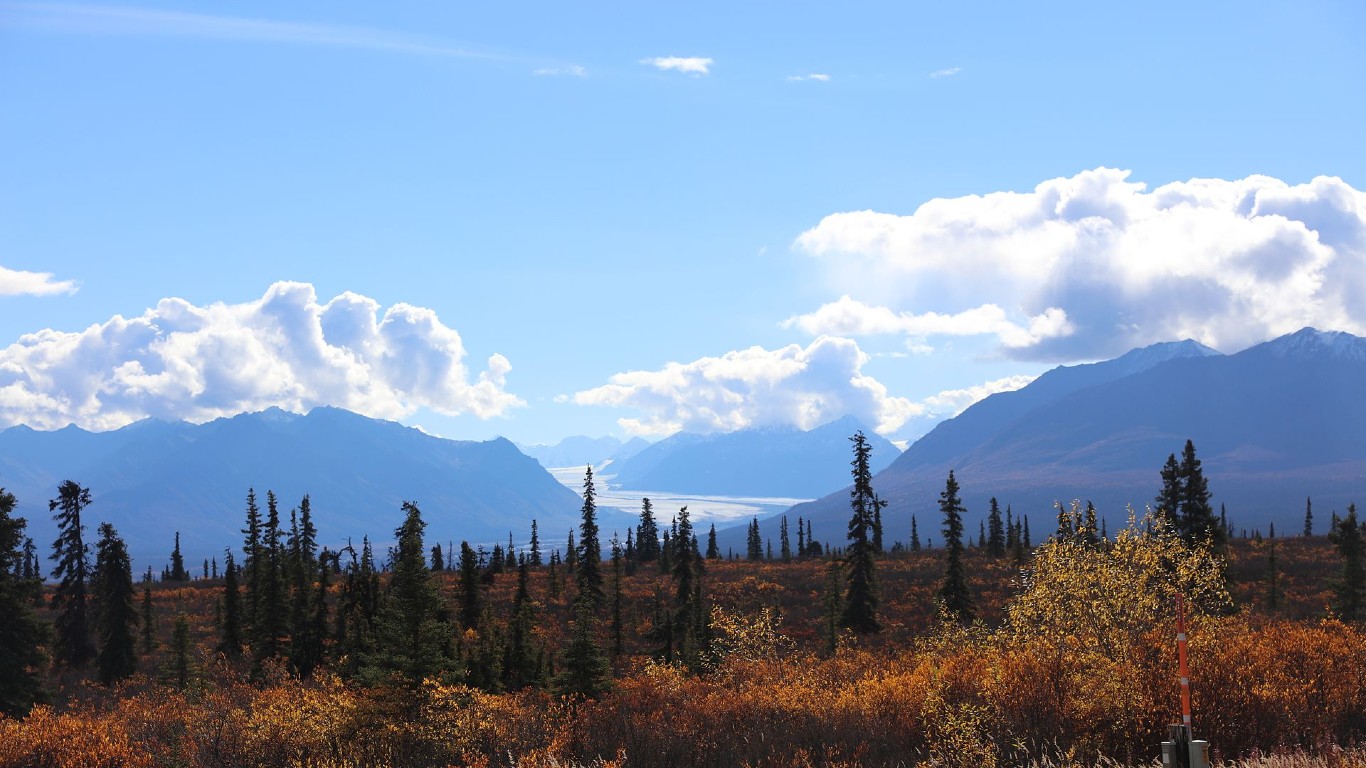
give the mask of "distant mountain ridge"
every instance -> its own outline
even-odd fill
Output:
[[[820,496],[849,482],[850,436],[862,429],[872,446],[872,461],[875,471],[889,465],[899,451],[893,444],[862,426],[855,418],[845,417],[806,431],[793,427],[763,427],[709,435],[678,433],[609,468],[612,486],[645,491],[662,491],[731,496],[805,498]]]
[[[1158,471],[1169,453],[1178,453],[1187,438],[1194,441],[1216,504],[1225,503],[1234,527],[1263,528],[1274,520],[1282,530],[1297,530],[1308,496],[1326,520],[1329,511],[1366,498],[1366,338],[1308,328],[1227,356],[1190,341],[1150,346],[1105,363],[1055,368],[1021,390],[993,395],[937,426],[874,478],[874,489],[891,503],[884,514],[888,540],[907,540],[910,515],[916,514],[922,537],[939,529],[937,499],[951,468],[961,484],[972,536],[991,496],[1030,516],[1036,537],[1053,529],[1054,501],[1092,500],[1113,525],[1123,522],[1128,503],[1141,511],[1158,491]],[[813,518],[826,529],[848,517],[847,492],[841,491],[791,509],[787,515]]]
[[[523,453],[536,459],[547,469],[592,465],[597,466],[610,461],[619,462],[629,458],[650,446],[649,442],[639,437],[634,437],[624,442],[612,436],[594,438],[583,436],[570,436],[552,445],[517,445]]]
[[[510,530],[523,542],[535,517],[544,530],[564,530],[576,523],[580,499],[506,439],[478,442],[445,440],[396,423],[367,418],[341,409],[321,407],[301,416],[273,408],[200,424],[145,420],[111,432],[93,433],[73,427],[46,433],[19,426],[0,431],[0,484],[16,495],[34,541],[44,549],[56,535],[46,503],[60,482],[70,478],[90,488],[93,502],[84,520],[91,542],[99,521],[111,521],[127,541],[133,557],[159,563],[169,555],[177,529],[189,563],[196,564],[204,557],[222,557],[223,546],[240,547],[248,488],[254,487],[263,510],[268,489],[276,493],[283,518],[309,493],[321,543],[337,546],[349,537],[388,541],[401,519],[401,502],[415,500],[423,510],[429,544],[465,539],[475,542],[505,541]]]

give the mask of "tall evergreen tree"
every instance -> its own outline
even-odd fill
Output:
[[[962,516],[966,511],[959,498],[959,486],[951,469],[946,482],[945,491],[941,493],[939,503],[944,519],[942,530],[946,555],[945,575],[937,596],[947,612],[962,623],[971,622],[975,616],[975,609],[962,562],[963,546],[962,542],[963,530]]]
[[[1333,585],[1335,597],[1334,608],[1338,616],[1345,621],[1354,621],[1366,619],[1366,527],[1358,522],[1356,506],[1353,502],[1348,508],[1346,516],[1339,519],[1330,534],[1330,539],[1335,546],[1342,561],[1342,570]]]
[[[601,569],[601,553],[598,527],[596,517],[596,493],[590,464],[586,469],[583,491],[582,519],[580,526],[580,538],[576,576],[577,580],[578,592],[576,599],[588,602],[593,609],[600,605],[604,596]]]
[[[878,632],[882,628],[877,616],[878,602],[875,568],[875,551],[872,539],[875,510],[883,503],[872,490],[870,462],[871,447],[861,430],[849,439],[854,443],[852,467],[853,485],[850,498],[852,513],[848,528],[848,551],[845,559],[848,570],[848,576],[841,625],[861,634]]]
[[[155,618],[151,593],[151,568],[143,579],[140,623],[141,627],[141,652],[145,655],[150,655],[156,648],[155,636]]]
[[[797,553],[797,557],[805,557],[807,552],[804,522],[803,518],[799,516],[797,527],[797,534],[798,538]]]
[[[1087,545],[1096,546],[1099,542],[1099,537],[1096,510],[1092,502],[1088,500],[1086,506],[1080,530],[1080,537]]]
[[[719,549],[715,524],[713,523],[710,527],[708,535],[708,544],[706,554],[706,558],[710,560],[716,560],[720,558]]]
[[[440,595],[438,585],[426,562],[423,538],[426,524],[416,503],[404,501],[405,521],[394,531],[397,541],[392,574],[378,617],[379,642],[363,676],[375,680],[396,677],[414,685],[453,666],[448,613]]]
[[[912,552],[917,552],[921,551],[922,545],[918,530],[917,521],[915,515],[912,515],[911,520],[911,527],[910,548]]]
[[[786,514],[781,518],[780,525],[780,555],[782,562],[787,563],[791,561],[792,555],[788,530],[788,524]]]
[[[1313,526],[1312,499],[1307,496],[1306,503],[1303,532],[1302,534],[1305,538],[1313,535]]]
[[[32,606],[34,593],[40,590],[38,579],[25,577],[24,570],[33,571],[32,559],[24,554],[26,519],[12,514],[18,502],[14,495],[0,487],[0,618],[0,694],[0,716],[19,718],[27,714],[34,704],[45,701],[44,675],[47,659],[43,649],[50,636],[49,627],[37,617]]]
[[[244,535],[243,546],[243,563],[239,570],[239,576],[245,585],[246,593],[244,623],[248,625],[255,620],[258,613],[258,603],[261,591],[260,574],[263,560],[262,539],[262,522],[259,508],[253,488],[249,488],[247,496],[246,527],[240,531]]]
[[[136,669],[137,661],[135,634],[138,617],[134,602],[134,591],[130,560],[124,543],[111,524],[104,522],[99,528],[93,583],[94,627],[98,645],[96,658],[97,678],[101,683],[108,685],[131,676]]]
[[[325,654],[328,622],[328,597],[332,570],[328,565],[328,561],[333,557],[325,547],[319,558],[316,574],[317,579],[312,598],[309,602],[306,622],[297,629],[291,647],[291,666],[300,677],[309,678],[318,665],[322,663]]]
[[[177,688],[184,689],[189,685],[191,673],[191,644],[188,619],[184,613],[177,614],[173,627],[170,667],[168,671],[172,682]]]
[[[1160,472],[1162,486],[1154,500],[1154,515],[1159,519],[1164,519],[1175,526],[1181,505],[1183,493],[1181,478],[1181,468],[1177,461],[1175,454],[1170,454]]]
[[[534,617],[528,584],[529,557],[523,557],[519,562],[517,572],[517,587],[514,598],[512,614],[507,635],[507,643],[502,666],[504,686],[506,690],[515,691],[541,682],[540,659],[533,642]]]
[[[170,580],[176,582],[186,582],[190,580],[190,575],[186,569],[180,545],[180,531],[175,531],[174,547],[171,556],[171,563]]]
[[[998,558],[1005,556],[1007,547],[1005,527],[996,497],[992,497],[989,502],[988,525],[987,552],[990,556]]]
[[[265,523],[261,530],[261,537],[255,572],[256,584],[248,584],[248,592],[258,592],[254,600],[256,613],[252,618],[250,636],[253,653],[253,665],[258,671],[266,660],[283,654],[283,644],[289,636],[289,606],[286,599],[287,582],[284,571],[286,559],[277,499],[273,491],[267,490],[267,511]]]
[[[610,661],[594,638],[596,623],[591,603],[587,600],[577,600],[570,641],[563,652],[561,662],[561,670],[554,680],[554,692],[561,696],[570,699],[595,698],[610,689],[612,682]]]
[[[758,561],[763,559],[763,544],[757,517],[754,517],[750,522],[747,535],[747,559],[754,561]]]
[[[696,673],[701,670],[710,652],[710,631],[708,617],[703,603],[701,582],[702,564],[696,546],[688,509],[684,505],[677,515],[677,533],[673,538],[675,546],[672,556],[672,577],[675,584],[674,608],[669,625],[673,636],[670,644],[679,660]]]
[[[615,534],[611,541],[612,587],[610,605],[612,642],[611,653],[614,658],[620,656],[624,651],[624,638],[622,608],[622,581],[624,573],[622,549],[618,538]]]
[[[55,623],[56,634],[54,648],[55,662],[73,668],[82,667],[94,657],[96,652],[90,637],[90,620],[87,603],[88,569],[88,547],[83,540],[84,527],[81,521],[81,511],[91,503],[90,491],[69,480],[59,485],[58,498],[49,501],[49,511],[58,511],[54,518],[58,523],[59,535],[53,545],[54,553],[49,557],[57,563],[52,576],[59,580],[52,599],[53,608],[57,611]]]
[[[642,499],[642,508],[639,523],[636,530],[636,548],[638,560],[643,563],[656,561],[660,554],[660,548],[658,524],[654,517],[651,500],[647,497]]]
[[[528,556],[530,565],[539,567],[543,564],[537,525],[537,521],[533,518],[532,522]]]
[[[244,636],[242,621],[242,612],[238,570],[231,551],[225,551],[225,564],[223,610],[223,619],[221,624],[218,651],[230,657],[241,655]]]
[[[1197,458],[1193,442],[1188,439],[1185,444],[1180,465],[1181,489],[1179,528],[1188,544],[1198,544],[1208,539],[1217,551],[1221,550],[1225,543],[1224,531],[1215,517],[1207,480],[1204,476],[1201,461]]]
[[[467,541],[462,540],[459,567],[460,620],[463,629],[478,629],[479,622],[483,609],[477,554]]]

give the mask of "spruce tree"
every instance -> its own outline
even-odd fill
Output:
[[[231,551],[225,551],[225,564],[223,610],[223,619],[220,629],[220,639],[217,647],[218,651],[230,657],[241,655],[244,636],[242,624],[242,610],[237,566]]]
[[[638,560],[643,563],[656,561],[660,554],[660,546],[658,524],[654,517],[651,500],[647,497],[642,499],[642,507],[639,524],[636,530],[636,550]]]
[[[1313,535],[1313,526],[1312,499],[1307,496],[1306,503],[1303,532],[1302,534],[1305,538]]]
[[[1339,519],[1330,534],[1330,539],[1335,546],[1342,561],[1342,570],[1332,586],[1335,597],[1334,608],[1339,618],[1348,621],[1366,620],[1366,527],[1358,523],[1356,506],[1353,502],[1348,508],[1346,516]]]
[[[178,688],[183,690],[188,687],[191,674],[191,645],[188,620],[184,612],[177,615],[173,628],[170,666],[168,672],[172,683]]]
[[[0,487],[0,618],[0,694],[0,716],[23,718],[34,705],[45,700],[44,675],[47,660],[44,648],[50,637],[49,627],[37,617],[33,609],[34,592],[40,592],[39,580],[26,576],[25,571],[33,572],[32,558],[24,555],[26,519],[12,514],[17,502],[14,495]]]
[[[155,619],[151,591],[151,573],[150,567],[143,580],[140,623],[141,627],[141,653],[149,656],[156,648],[155,636]]]
[[[174,547],[171,556],[171,563],[170,580],[176,582],[186,582],[190,580],[189,574],[185,567],[184,560],[181,550],[180,543],[180,534],[178,530],[175,532]]]
[[[675,548],[671,558],[673,567],[671,575],[675,584],[674,608],[669,625],[673,637],[671,644],[680,660],[695,673],[701,670],[710,652],[710,631],[708,618],[703,604],[701,580],[702,566],[694,541],[688,509],[685,505],[679,510],[677,534],[673,539]]]
[[[715,524],[713,523],[710,527],[708,535],[708,544],[706,554],[706,558],[710,560],[716,560],[720,558],[719,549]]]
[[[459,567],[460,618],[462,629],[477,629],[483,608],[477,554],[467,541],[462,540]]]
[[[912,552],[917,552],[921,551],[922,545],[918,530],[915,514],[911,516],[911,527],[910,548]]]
[[[805,557],[807,552],[804,522],[803,518],[799,516],[797,527],[797,534],[798,538],[797,553],[798,558]]]
[[[872,489],[870,462],[871,447],[863,433],[859,430],[850,440],[854,443],[852,467],[853,485],[850,494],[852,513],[848,528],[849,547],[845,560],[848,570],[848,574],[844,606],[840,619],[841,625],[861,634],[879,632],[882,627],[877,616],[878,602],[875,569],[875,550],[872,538],[875,511],[883,504]]]
[[[97,679],[106,686],[131,676],[136,668],[135,627],[139,620],[134,604],[134,591],[130,561],[125,544],[111,524],[105,522],[100,525],[93,582],[94,602],[94,628],[99,647],[96,657]]]
[[[975,616],[975,610],[962,561],[963,547],[962,541],[963,531],[962,515],[966,512],[959,497],[959,486],[951,469],[946,482],[945,491],[941,493],[939,504],[944,518],[943,529],[946,564],[944,578],[937,595],[945,610],[960,623],[969,623]]]
[[[612,645],[611,651],[612,657],[619,657],[624,651],[624,641],[622,605],[623,553],[618,537],[614,534],[611,544],[612,587],[610,605]]]
[[[1217,552],[1224,548],[1224,533],[1213,513],[1207,479],[1203,476],[1202,463],[1197,457],[1192,440],[1186,440],[1179,469],[1181,480],[1180,515],[1179,520],[1181,533],[1188,544],[1195,545],[1209,540]]]
[[[517,571],[517,588],[515,593],[511,618],[508,629],[505,652],[502,667],[504,688],[509,691],[517,691],[540,682],[540,663],[533,639],[535,623],[528,585],[528,568],[531,558],[525,557],[519,560]]]
[[[1005,556],[1007,547],[1005,527],[996,497],[992,497],[989,502],[988,525],[987,552],[991,557],[1000,558]]]
[[[57,613],[55,624],[54,660],[61,665],[73,668],[81,668],[94,657],[96,652],[90,637],[90,620],[87,603],[88,569],[88,547],[83,540],[84,527],[81,521],[81,511],[91,503],[90,491],[69,480],[59,485],[58,498],[49,501],[49,511],[61,510],[53,517],[58,523],[59,535],[53,545],[54,553],[49,557],[57,563],[52,576],[58,580],[51,602]]]
[[[531,526],[531,531],[528,556],[530,565],[539,567],[543,564],[538,531],[537,521],[533,518]]]
[[[595,698],[610,689],[612,682],[610,661],[594,639],[596,623],[590,600],[576,600],[575,616],[570,641],[561,656],[561,670],[554,680],[554,692],[560,696],[570,699]]]
[[[299,628],[291,647],[291,665],[300,678],[309,678],[316,667],[322,663],[325,654],[328,620],[328,596],[332,569],[328,567],[328,561],[333,557],[325,547],[319,558],[319,566],[317,570],[317,583],[308,606],[307,623]]]
[[[261,573],[264,559],[262,547],[261,515],[253,488],[249,488],[247,496],[246,527],[240,531],[244,535],[243,560],[239,575],[245,587],[246,596],[243,616],[244,624],[249,628],[259,613],[258,605],[261,594]]]
[[[261,540],[255,576],[258,583],[249,586],[249,590],[259,592],[255,599],[256,614],[252,618],[250,635],[253,654],[253,668],[258,671],[266,660],[282,654],[282,643],[289,635],[289,606],[286,600],[287,581],[284,571],[286,560],[277,499],[273,491],[267,490],[267,518],[261,532]]]
[[[426,562],[423,538],[426,524],[416,503],[404,501],[405,521],[394,531],[397,542],[391,579],[377,621],[379,641],[363,675],[374,681],[397,678],[413,685],[452,667],[451,636],[447,610],[440,595],[438,585]]]
[[[788,531],[788,523],[786,515],[781,517],[780,526],[780,556],[783,563],[790,563],[792,556]]]
[[[596,493],[590,464],[586,470],[583,491],[582,519],[580,526],[580,538],[576,578],[577,578],[578,594],[576,600],[587,601],[594,610],[601,604],[604,596],[601,569],[601,553],[598,528],[596,517]]]
[[[445,570],[444,560],[440,543],[431,548],[431,569],[434,571],[441,571]]]
[[[1181,479],[1181,468],[1177,461],[1175,454],[1170,454],[1160,472],[1162,486],[1154,500],[1154,514],[1157,519],[1176,525],[1183,494],[1183,489]]]
[[[763,559],[763,543],[761,538],[759,524],[756,517],[750,521],[747,536],[747,559],[754,561],[758,561]]]

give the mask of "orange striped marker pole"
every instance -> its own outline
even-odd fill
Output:
[[[1183,597],[1179,593],[1176,598],[1177,616],[1177,632],[1176,636],[1178,652],[1180,689],[1182,712],[1182,723],[1185,727],[1188,739],[1192,734],[1192,722],[1187,652],[1186,615]]]

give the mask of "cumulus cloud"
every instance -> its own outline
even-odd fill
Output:
[[[713,58],[695,57],[657,57],[642,59],[639,63],[648,65],[664,71],[675,71],[698,76],[709,74],[710,68],[713,63]]]
[[[52,273],[14,270],[0,266],[0,296],[33,295],[71,294],[77,292],[78,284],[72,280],[57,280]]]
[[[119,316],[77,332],[46,330],[24,336],[0,352],[0,424],[23,423],[46,430],[70,423],[96,430],[115,428],[147,416],[198,421],[274,406],[302,412],[317,405],[334,405],[380,418],[401,418],[424,406],[449,415],[468,413],[487,419],[524,403],[504,388],[510,364],[501,354],[493,354],[473,380],[463,361],[466,353],[458,333],[441,322],[432,310],[398,303],[381,312],[375,300],[348,291],[321,305],[311,284],[282,282],[272,285],[260,300],[239,304],[217,303],[201,307],[170,297],[132,320]]]
[[[880,433],[891,433],[925,409],[909,400],[889,395],[885,386],[861,371],[868,358],[853,340],[822,336],[804,348],[795,344],[771,351],[757,346],[687,363],[670,363],[658,371],[634,371],[613,375],[608,384],[574,394],[573,402],[586,405],[624,406],[642,411],[642,418],[622,418],[617,423],[632,435],[666,435],[682,430],[700,433],[727,432],[754,426],[794,425],[806,430],[844,415],[853,415]]]
[[[986,304],[953,314],[896,312],[886,307],[868,305],[845,295],[835,302],[827,303],[814,312],[788,318],[782,325],[787,328],[796,327],[812,335],[838,335],[851,336],[896,333],[904,334],[916,341],[912,348],[923,348],[919,341],[937,335],[960,336],[994,335],[1005,348],[1020,348],[1032,346],[1047,338],[1069,335],[1072,329],[1063,310],[1053,306],[1037,315],[1018,322],[1009,318],[1004,310],[993,304]]]
[[[961,67],[951,67],[933,71],[928,76],[933,79],[948,77],[951,77],[957,74],[961,71]]]
[[[787,78],[788,82],[800,82],[807,81],[828,82],[831,78],[829,74],[817,73],[812,73],[804,75],[794,75]]]
[[[1101,168],[1041,183],[1033,190],[930,200],[908,215],[863,211],[832,214],[797,238],[795,247],[830,263],[832,280],[855,286],[876,286],[881,303],[901,307],[934,307],[948,314],[905,312],[844,299],[788,322],[813,332],[901,332],[913,336],[977,327],[998,336],[1006,353],[1022,359],[1067,360],[1105,357],[1157,341],[1192,337],[1214,347],[1237,349],[1308,325],[1364,333],[1366,328],[1366,195],[1337,178],[1319,177],[1298,186],[1261,175],[1238,180],[1200,179],[1166,184],[1151,190],[1122,170]],[[1010,307],[1016,319],[995,313]]]
[[[945,390],[924,399],[920,402],[926,409],[928,414],[937,420],[956,416],[977,402],[993,394],[1017,390],[1029,384],[1037,377],[1029,375],[1015,375],[960,389]]]

